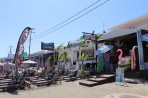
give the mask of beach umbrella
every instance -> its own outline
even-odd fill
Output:
[[[24,64],[36,64],[37,62],[31,60],[27,60],[22,62]]]
[[[3,66],[4,64],[5,63],[1,63],[0,61],[0,65]]]
[[[146,35],[142,35],[142,41],[144,41],[148,42],[148,34],[144,34]]]
[[[96,52],[96,56],[97,55],[108,52],[109,51],[114,47],[111,45],[101,45],[103,46],[99,46]]]

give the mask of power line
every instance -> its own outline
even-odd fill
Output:
[[[87,14],[101,6],[109,1],[110,0],[107,0],[105,1],[92,9],[88,11],[76,18],[65,24],[51,31],[40,36],[32,39],[33,40],[40,38],[54,32],[55,31],[59,30],[60,29],[73,22]]]
[[[84,9],[74,15],[60,23],[49,29],[37,35],[32,37],[32,38],[43,34],[53,29],[66,22],[78,15],[80,14],[94,5],[101,1],[102,0],[99,0],[95,2]]]

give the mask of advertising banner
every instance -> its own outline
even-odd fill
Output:
[[[23,54],[24,50],[24,44],[27,39],[29,35],[29,33],[31,29],[30,27],[26,27],[23,31],[22,34],[21,34],[19,39],[18,42],[16,50],[14,59],[14,63],[20,64],[21,62],[21,58]]]

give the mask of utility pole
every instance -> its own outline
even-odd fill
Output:
[[[7,46],[10,48],[10,52],[8,52],[8,57],[10,60],[11,63],[12,57],[12,47],[14,46]]]
[[[31,34],[34,33],[36,33],[31,31],[36,29],[32,28],[30,32],[28,33],[30,33],[29,46],[29,60],[31,60],[30,54],[31,44]]]
[[[105,28],[105,26],[108,26],[104,24],[106,23],[103,22],[103,33],[106,33]]]
[[[12,50],[11,50],[13,46],[8,46],[10,49],[10,55],[12,55]]]

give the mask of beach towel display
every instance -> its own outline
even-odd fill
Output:
[[[105,71],[109,71],[110,59],[110,53],[105,53],[102,55],[104,55],[105,67]]]
[[[119,68],[124,67],[130,66],[131,64],[131,56],[121,57],[123,56],[123,52],[122,49],[118,49],[117,52],[120,52],[120,54],[118,58],[119,62],[118,60],[118,66]]]
[[[98,59],[99,63],[97,65],[97,70],[100,71],[105,71],[103,70],[108,71],[109,71],[110,59],[110,54],[108,53],[107,52],[111,50],[113,47],[112,45],[101,45],[103,46],[99,46],[96,52],[96,55],[98,55],[99,61]]]
[[[105,64],[102,52],[99,56],[98,54],[98,60],[99,62],[97,64],[97,71],[99,72],[103,72],[104,70],[104,66]]]
[[[131,59],[131,69],[134,70],[136,69],[136,58],[135,49],[139,47],[135,46],[132,48],[132,52],[131,56],[132,54]]]
[[[101,62],[97,63],[97,71],[99,72],[103,72],[104,71],[104,67],[105,63],[104,61],[99,61]]]

